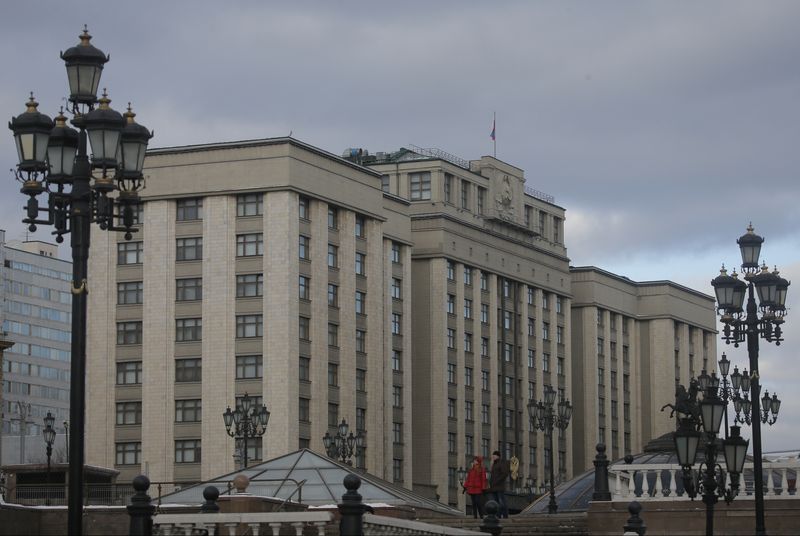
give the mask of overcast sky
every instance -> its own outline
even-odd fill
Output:
[[[139,122],[155,130],[152,147],[289,135],[339,155],[347,146],[382,152],[410,144],[440,148],[469,160],[491,153],[491,113],[497,112],[497,157],[525,170],[528,185],[552,195],[567,212],[565,235],[573,265],[593,264],[636,280],[670,279],[708,293],[721,263],[739,264],[736,242],[750,220],[766,240],[761,258],[780,267],[783,275],[800,283],[799,178],[800,162],[800,1],[553,2],[284,2],[138,1],[134,3],[27,1],[3,2],[0,41],[4,52],[0,106],[7,119],[22,112],[29,92],[34,91],[42,112],[55,115],[68,90],[60,52],[74,45],[85,22],[97,47],[112,56],[101,79],[118,111],[132,100]],[[780,348],[762,342],[761,379],[784,399],[780,422],[764,433],[764,450],[800,448],[800,400],[790,398],[800,385],[798,319],[790,313],[786,322],[787,340]],[[0,225],[11,239],[24,237],[21,194],[10,173],[0,183]],[[0,149],[0,163],[7,170],[17,163],[10,130]],[[746,350],[727,348],[733,363],[745,364]],[[789,291],[789,305],[797,303],[800,286]]]

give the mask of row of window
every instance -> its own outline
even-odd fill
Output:
[[[63,304],[71,304],[71,295],[69,291],[63,291],[26,283],[6,279],[4,282],[6,292],[22,296],[37,298]]]
[[[17,314],[39,318],[45,320],[66,323],[70,323],[72,317],[71,312],[51,308],[12,300],[7,300],[7,312]]]
[[[68,370],[21,362],[10,360],[6,360],[3,364],[3,369],[5,372],[66,382],[70,382],[70,371]]]
[[[26,343],[18,342],[5,353],[8,355],[27,355],[58,361],[69,362],[71,358],[71,350],[64,350]]]
[[[236,316],[236,338],[250,338],[263,336],[263,314],[241,314]],[[202,318],[180,318],[175,320],[175,342],[202,341]],[[117,345],[135,345],[142,344],[143,336],[143,321],[125,321],[117,323]]]

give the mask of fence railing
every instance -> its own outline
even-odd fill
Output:
[[[269,534],[278,535],[283,527],[289,527],[297,534],[303,534],[304,527],[314,527],[320,536],[324,536],[326,526],[332,522],[334,515],[330,512],[271,512],[267,513],[217,513],[185,514],[158,514],[153,517],[153,534],[166,536],[192,534],[203,531],[210,535],[236,535],[239,527],[244,525],[253,534]]]
[[[609,486],[614,500],[629,500],[634,497],[640,500],[676,500],[684,496],[683,471],[678,464],[623,464],[609,466]],[[768,498],[773,497],[800,499],[800,495],[796,494],[796,482],[797,474],[800,469],[800,461],[763,462],[765,488],[764,496]],[[739,498],[754,498],[753,479],[753,462],[747,462],[744,468],[744,478],[740,480]],[[730,475],[726,471],[724,479],[726,487],[731,485]],[[696,470],[694,474],[697,479]]]
[[[54,506],[67,506],[67,488],[65,484],[39,484],[35,485],[21,484],[7,487],[4,492],[4,500],[9,503],[31,506],[49,505]],[[114,484],[85,484],[83,494],[83,505],[122,506],[127,505],[134,491],[130,483],[116,483]],[[154,501],[160,506],[162,497],[173,492],[195,484],[184,482],[155,482],[150,485]]]

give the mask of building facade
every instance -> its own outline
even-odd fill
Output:
[[[519,463],[518,478],[510,485],[519,489],[528,475],[543,483],[551,458],[545,436],[532,430],[527,409],[528,400],[542,397],[545,384],[554,387],[562,398],[570,396],[570,278],[563,231],[564,211],[550,197],[526,188],[523,170],[488,156],[468,163],[441,152],[402,149],[394,153],[377,153],[375,157],[360,157],[364,164],[380,172],[384,190],[408,199],[412,230],[413,376],[414,423],[413,427],[414,485],[437,486],[441,501],[463,506],[464,497],[457,479],[458,467],[468,468],[474,455],[483,455],[489,463],[491,451],[500,450],[506,459],[516,458]],[[558,475],[570,476],[571,435],[556,433],[553,457]]]
[[[698,376],[703,370],[716,370],[716,318],[713,297],[668,281],[636,282],[592,266],[571,268],[573,298],[572,307],[572,359],[573,381],[582,388],[574,390],[574,469],[580,471],[591,468],[597,442],[606,443],[608,457],[614,461],[626,455],[641,452],[647,442],[674,429],[674,420],[660,410],[664,405],[674,401],[676,384],[688,385],[690,378]]]
[[[356,464],[383,478],[410,486],[413,463],[410,444],[395,449],[388,431],[396,423],[411,431],[411,236],[406,201],[382,191],[379,174],[298,141],[283,139],[150,150],[147,161],[148,188],[144,192],[137,233],[131,241],[97,230],[92,238],[89,305],[87,462],[119,469],[123,479],[144,472],[159,481],[196,481],[234,470],[234,440],[227,435],[221,414],[247,393],[272,412],[262,441],[250,441],[249,460],[267,459],[305,446],[324,453],[322,437],[343,419],[367,434],[367,448]]]
[[[69,419],[69,398],[71,331],[71,262],[57,259],[57,245],[36,241],[6,243],[4,231],[0,230],[0,254],[2,281],[0,288],[0,315],[6,344],[13,344],[3,352],[2,369],[2,433],[4,437],[21,435],[36,436],[37,443],[41,441],[43,419],[49,411],[56,417],[56,427],[59,432],[64,430],[63,423]],[[15,451],[16,457],[10,457],[9,447],[3,457],[4,463],[27,463],[30,454],[23,446]]]

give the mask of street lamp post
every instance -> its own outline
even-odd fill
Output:
[[[751,223],[744,235],[738,239],[742,260],[741,270],[747,282],[739,280],[735,271],[729,276],[723,266],[719,276],[710,282],[714,288],[721,320],[724,325],[723,338],[727,343],[738,347],[739,343],[747,342],[750,371],[750,419],[752,423],[756,525],[756,535],[766,535],[765,525],[761,427],[761,411],[759,363],[759,342],[760,338],[779,345],[782,340],[782,326],[786,312],[785,302],[790,282],[780,276],[777,270],[770,272],[765,263],[759,268],[760,248],[765,239],[755,234]],[[746,309],[743,309],[746,290],[747,294]],[[759,298],[758,306],[755,297],[756,290]]]
[[[682,467],[684,488],[688,496],[693,499],[700,493],[706,506],[706,536],[713,536],[714,507],[720,497],[729,504],[739,492],[739,478],[742,473],[749,442],[741,438],[739,426],[730,426],[730,435],[726,434],[724,440],[718,437],[722,421],[726,413],[726,401],[719,396],[719,387],[712,382],[708,384],[705,377],[702,381],[692,379],[688,392],[683,386],[679,386],[673,413],[677,413],[678,428],[674,435],[675,447],[679,463]],[[695,482],[693,469],[700,440],[705,435],[705,456],[698,468],[699,479]],[[726,466],[725,470],[717,463],[718,453],[721,448]],[[731,480],[730,489],[724,486],[726,471]],[[703,392],[703,398],[698,401],[696,396]]]
[[[54,225],[55,242],[62,243],[64,234],[70,234],[73,265],[71,347],[70,419],[70,449],[68,507],[68,534],[80,535],[82,531],[82,498],[84,453],[87,278],[91,223],[98,223],[100,228],[109,231],[124,231],[127,240],[135,232],[133,207],[139,204],[138,192],[143,186],[142,171],[146,147],[153,134],[133,120],[135,115],[129,108],[124,116],[111,108],[106,92],[98,101],[97,92],[103,67],[110,58],[90,43],[91,36],[85,28],[79,44],[60,54],[66,65],[70,92],[67,113],[73,116],[71,123],[78,131],[69,127],[62,110],[54,121],[40,111],[32,93],[25,112],[11,120],[9,127],[13,132],[19,159],[15,176],[22,185],[21,192],[28,197],[24,222],[35,232],[37,224]],[[45,206],[41,207],[37,198],[42,193],[46,198]],[[86,145],[91,144],[91,161]]]
[[[345,419],[343,419],[337,428],[337,432],[335,436],[331,436],[327,431],[323,437],[323,443],[329,458],[335,459],[352,466],[352,457],[360,452],[365,447],[365,431],[360,430],[354,435],[352,431],[349,431],[349,426]]]
[[[46,496],[46,504],[50,505],[51,481],[51,465],[52,447],[56,436],[56,432],[53,426],[55,421],[55,418],[49,410],[47,414],[44,418],[44,422],[45,426],[43,430],[43,434],[46,445],[47,467],[47,474],[46,481],[47,485]]]
[[[254,438],[263,436],[266,430],[270,414],[265,405],[255,406],[251,397],[246,392],[237,405],[236,409],[232,411],[229,406],[223,414],[223,419],[228,435],[237,440],[241,440],[243,445],[242,451],[243,469],[248,468],[248,440]]]
[[[534,427],[543,431],[548,435],[550,456],[550,472],[549,476],[550,488],[550,499],[548,507],[548,513],[553,514],[557,513],[558,506],[556,501],[555,490],[554,458],[553,445],[553,433],[554,427],[563,430],[568,427],[573,409],[571,403],[565,399],[560,400],[557,405],[557,414],[554,407],[556,392],[550,385],[545,387],[543,400],[539,401],[529,400],[528,409]]]

